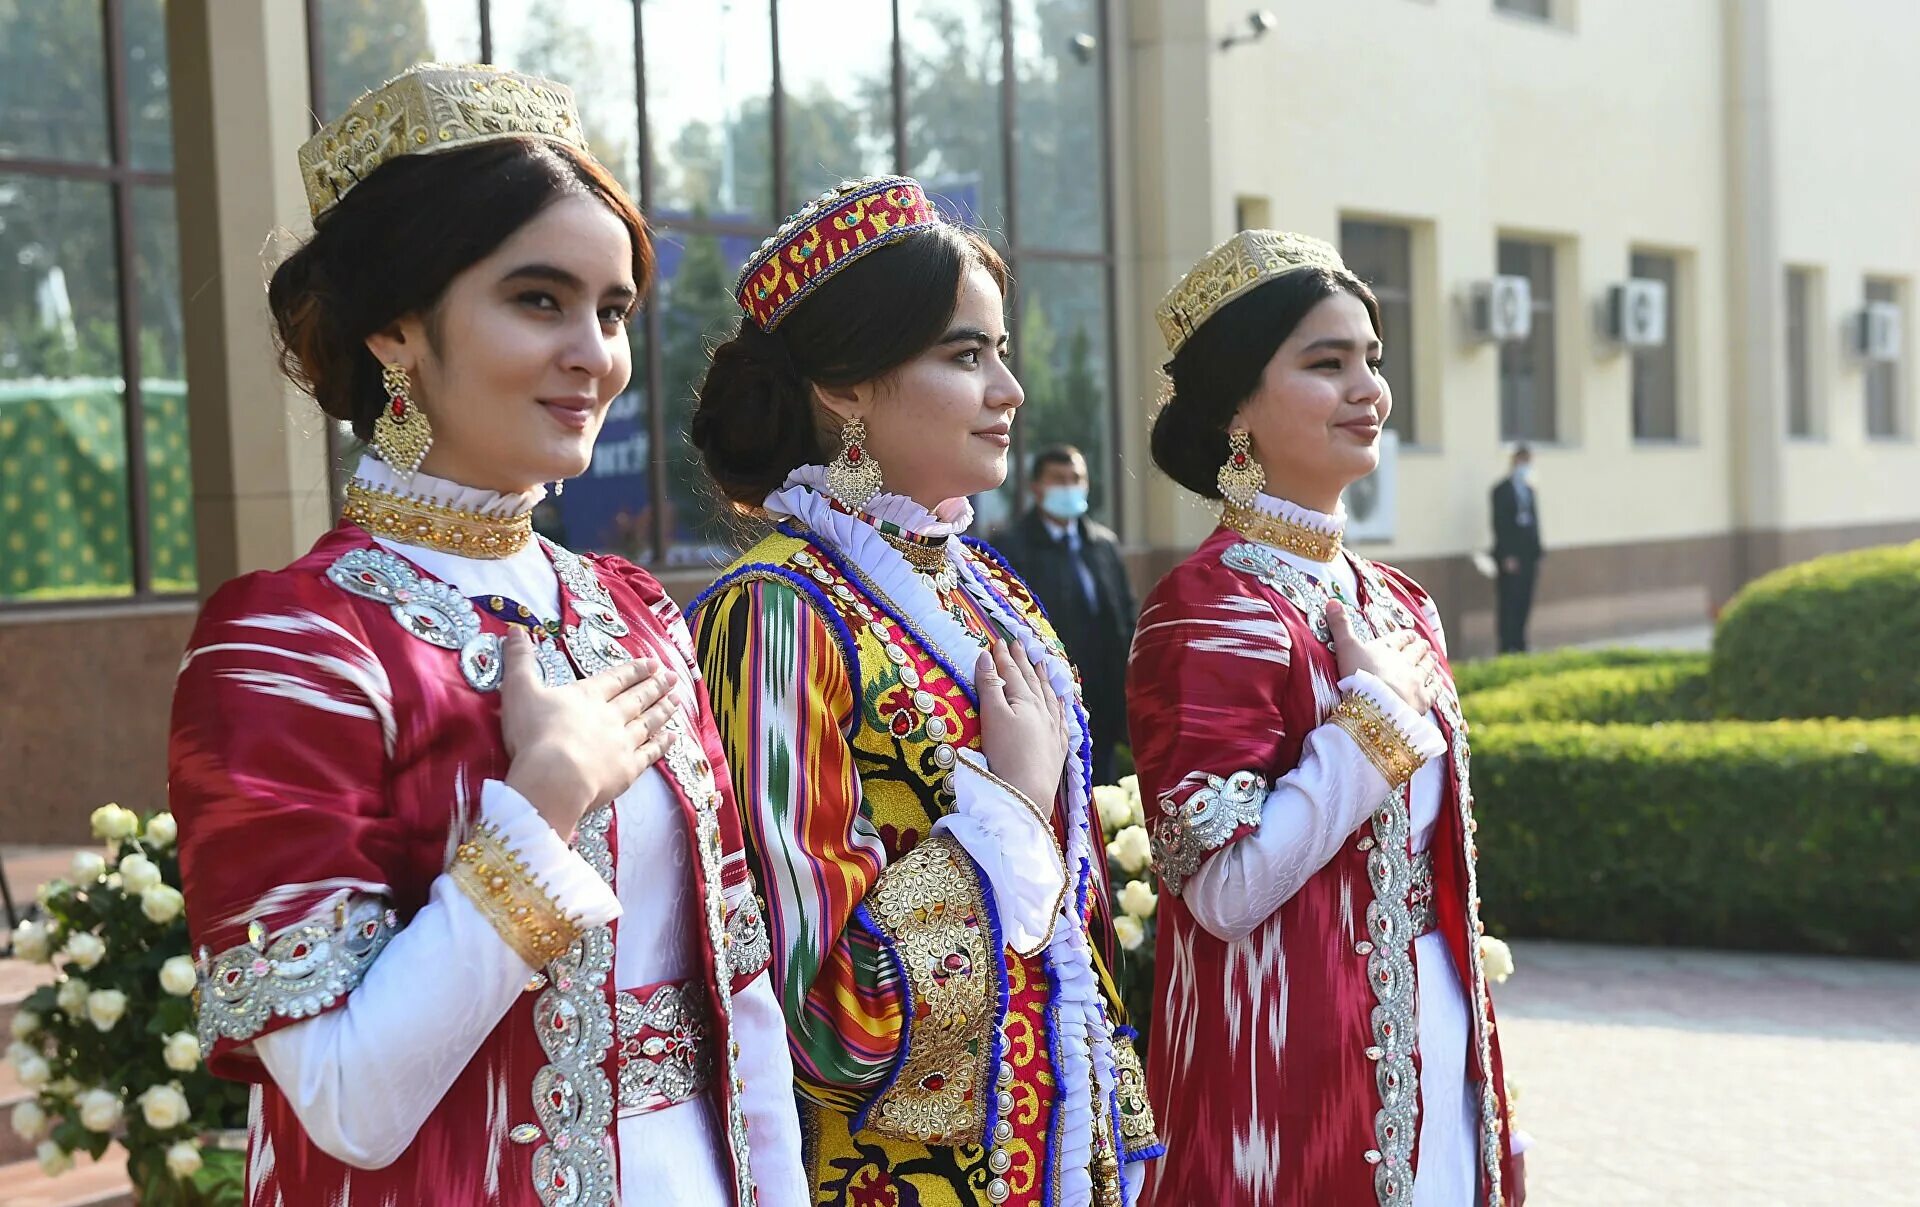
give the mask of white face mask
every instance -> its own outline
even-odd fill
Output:
[[[1040,502],[1041,509],[1050,517],[1063,523],[1077,519],[1088,511],[1089,505],[1088,488],[1084,486],[1064,485],[1049,486],[1043,493]]]
[[[1512,477],[1516,482],[1530,488],[1535,485],[1535,478],[1533,468],[1530,464],[1523,464],[1513,468]]]

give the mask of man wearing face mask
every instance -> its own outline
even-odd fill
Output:
[[[1033,459],[1029,486],[1035,504],[993,539],[996,547],[1023,578],[1046,609],[1082,679],[1084,699],[1090,718],[1094,783],[1113,783],[1115,747],[1127,741],[1124,675],[1138,607],[1119,552],[1116,533],[1088,518],[1089,478],[1086,460],[1077,447],[1057,445],[1042,449]]]
[[[1539,564],[1543,557],[1538,498],[1533,479],[1531,451],[1524,443],[1513,450],[1510,475],[1494,486],[1491,497],[1494,535],[1494,556],[1497,566],[1497,605],[1499,652],[1524,652],[1527,648],[1526,628],[1532,605]]]

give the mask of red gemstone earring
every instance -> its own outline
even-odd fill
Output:
[[[411,398],[411,381],[405,368],[396,363],[383,365],[383,382],[390,399],[376,418],[371,447],[404,480],[409,480],[418,469],[431,444],[432,432],[426,414]]]
[[[827,466],[826,481],[829,495],[853,512],[860,513],[880,490],[883,482],[882,472],[877,461],[865,447],[867,435],[863,421],[857,417],[846,419],[841,430],[842,447],[837,457]]]
[[[1264,469],[1252,455],[1250,434],[1244,429],[1229,431],[1229,456],[1217,474],[1217,484],[1222,498],[1241,507],[1251,506],[1266,482]]]

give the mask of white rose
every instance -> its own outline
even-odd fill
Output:
[[[133,837],[140,831],[140,821],[135,813],[115,803],[110,803],[95,810],[90,817],[94,835],[113,842]]]
[[[68,939],[62,953],[64,961],[72,964],[84,971],[89,971],[99,964],[106,954],[107,947],[105,941],[92,933],[83,931],[72,934]]]
[[[183,955],[169,958],[160,969],[159,982],[164,991],[173,996],[189,996],[197,984],[197,972],[191,959]]]
[[[112,1030],[126,1013],[128,999],[124,992],[112,989],[96,991],[89,994],[86,1005],[88,1018],[99,1031],[104,1032]]]
[[[202,1165],[201,1149],[195,1142],[182,1140],[172,1145],[166,1151],[166,1165],[170,1173],[177,1179],[183,1180],[192,1176],[199,1171]]]
[[[1124,790],[1116,786],[1100,785],[1093,788],[1093,800],[1104,831],[1113,834],[1131,822],[1131,808]]]
[[[187,1032],[175,1032],[164,1041],[164,1060],[169,1069],[181,1072],[190,1072],[199,1065],[201,1053],[198,1040],[195,1034]]]
[[[47,1084],[44,1088],[44,1092],[64,1102],[70,1102],[79,1091],[80,1087],[71,1076],[63,1076],[58,1080]]]
[[[38,1049],[22,1041],[16,1040],[9,1044],[6,1054],[6,1059],[17,1066],[26,1058],[38,1053]]]
[[[74,882],[80,887],[85,888],[97,882],[105,873],[106,861],[100,853],[89,850],[82,850],[73,855],[70,871]]]
[[[184,899],[178,890],[166,885],[159,885],[141,894],[142,911],[151,922],[164,925],[171,922],[180,915],[184,907]]]
[[[1502,983],[1514,972],[1514,962],[1510,949],[1506,943],[1488,934],[1480,938],[1480,953],[1486,977],[1496,983]]]
[[[16,1079],[23,1088],[36,1091],[46,1086],[51,1077],[51,1069],[46,1059],[37,1052],[28,1051],[24,1053],[10,1054],[15,1070]]]
[[[119,873],[124,889],[131,894],[141,894],[163,882],[163,876],[159,867],[144,854],[134,853],[122,859],[119,866]]]
[[[74,1163],[71,1155],[53,1140],[44,1140],[36,1147],[36,1158],[42,1171],[49,1177],[56,1177],[69,1171],[73,1168]]]
[[[1131,824],[1144,825],[1145,817],[1137,774],[1120,777],[1117,785],[1126,792],[1129,803]]]
[[[83,978],[69,976],[62,981],[56,995],[56,1002],[63,1013],[70,1019],[78,1019],[85,1008],[90,987]]]
[[[46,963],[51,954],[48,928],[39,920],[31,919],[18,923],[13,932],[13,950],[16,957],[31,963]]]
[[[157,848],[163,849],[172,845],[177,840],[177,824],[171,812],[163,812],[156,815],[147,822],[145,834],[146,840]]]
[[[10,1028],[12,1038],[18,1040],[24,1039],[38,1031],[42,1024],[41,1016],[35,1012],[22,1009],[16,1012],[11,1023]]]
[[[1140,947],[1144,939],[1144,929],[1139,919],[1124,914],[1114,919],[1113,923],[1115,936],[1122,948],[1131,951]]]
[[[80,1094],[75,1101],[81,1125],[88,1130],[98,1133],[109,1133],[118,1129],[124,1118],[124,1105],[119,1096],[109,1090],[96,1088]]]
[[[11,1115],[11,1125],[17,1136],[30,1143],[39,1140],[45,1133],[48,1123],[45,1113],[36,1100],[28,1099],[15,1105]]]
[[[1118,901],[1125,914],[1144,920],[1152,916],[1157,905],[1157,896],[1146,882],[1141,880],[1131,880],[1118,895]]]
[[[144,1119],[149,1126],[159,1131],[167,1131],[188,1121],[191,1112],[186,1098],[176,1084],[154,1085],[140,1095],[138,1100]]]
[[[1152,855],[1150,838],[1143,826],[1133,825],[1121,830],[1107,846],[1107,853],[1128,873],[1138,873],[1149,865]]]

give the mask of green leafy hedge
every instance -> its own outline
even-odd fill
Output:
[[[1907,545],[1858,550],[1796,564],[1754,581],[1724,611],[1715,639],[1712,664],[1715,697],[1723,714],[1757,720],[1816,717],[1884,717],[1920,715],[1920,542]]]
[[[1525,680],[1537,679],[1572,671],[1613,667],[1626,667],[1666,663],[1676,658],[1672,651],[1625,648],[1591,650],[1571,649],[1535,654],[1510,654],[1488,659],[1456,664],[1452,668],[1458,689],[1462,695],[1483,692]]]
[[[1522,678],[1470,695],[1469,718],[1475,725],[1574,722],[1601,724],[1652,724],[1710,719],[1708,656],[1701,653],[1675,653],[1639,664],[1593,666],[1529,678]]]
[[[1638,944],[1807,951],[1920,958],[1920,718],[1876,721],[1723,722],[1658,726],[1492,723],[1476,730],[1474,769],[1482,852],[1480,879],[1488,924],[1497,933]]]

